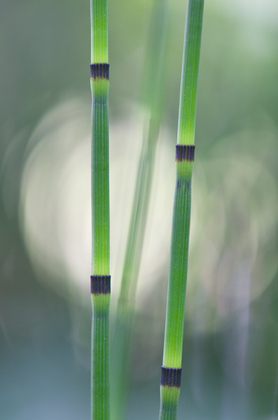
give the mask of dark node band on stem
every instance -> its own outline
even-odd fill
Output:
[[[110,287],[111,280],[111,276],[109,275],[92,275],[90,276],[91,282],[91,294],[97,295],[98,294],[110,294],[111,285]]]
[[[181,384],[181,380],[182,368],[170,368],[162,366],[161,367],[161,377],[160,384],[163,386],[175,387],[180,388]]]
[[[109,63],[94,63],[90,64],[90,77],[94,79],[100,78],[103,79],[109,80]]]
[[[176,147],[176,161],[180,162],[185,161],[193,162],[194,161],[195,145],[185,145],[177,144]]]

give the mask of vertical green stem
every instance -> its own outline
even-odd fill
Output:
[[[160,420],[174,420],[177,416],[177,407],[180,391],[184,320],[186,286],[187,278],[191,199],[191,181],[194,158],[196,103],[198,74],[201,39],[204,0],[188,0],[184,47],[178,130],[178,136],[176,150],[176,184],[173,214],[171,248],[166,318],[164,344],[163,361],[160,390],[161,394]]]
[[[182,83],[180,93],[179,124],[178,125],[178,136],[177,143],[191,145],[195,143],[195,132],[196,110],[197,88],[199,64],[201,42],[203,10],[204,6],[204,0],[188,0],[187,9],[183,59],[182,76]]]
[[[108,420],[110,416],[109,385],[109,319],[110,297],[110,221],[109,198],[109,140],[108,105],[109,77],[108,50],[107,5],[107,0],[91,0],[91,63],[90,68],[92,100],[92,219],[92,269],[91,284],[92,306],[92,365],[91,369],[92,405],[91,411],[93,420]]]

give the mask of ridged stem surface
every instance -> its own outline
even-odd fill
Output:
[[[189,230],[190,222],[191,192],[191,173],[183,174],[177,169],[177,177],[174,204],[172,230],[172,241],[170,263],[170,269],[168,293],[166,323],[164,346],[163,365],[168,367],[177,368],[181,368],[184,318],[185,296],[187,275],[188,257]],[[177,167],[183,165],[187,164],[182,162],[177,162]]]
[[[184,46],[182,74],[182,81],[180,94],[179,118],[177,143],[191,145],[195,143],[195,131],[196,111],[197,89],[198,76],[202,28],[202,21],[204,4],[204,0],[188,0]]]
[[[108,15],[107,0],[90,0],[91,20],[91,63],[108,63]]]
[[[110,415],[109,410],[110,408],[109,397],[109,337],[110,333],[109,318],[110,294],[97,294],[92,296],[93,306],[92,340],[92,368],[91,372],[92,378],[92,419],[97,420],[108,420]]]
[[[109,319],[110,297],[110,221],[109,198],[109,132],[108,109],[109,75],[108,52],[107,5],[107,0],[91,0],[90,6],[91,14],[91,59],[90,72],[91,76],[92,112],[91,116],[92,128],[92,258],[91,292],[92,300],[92,352],[91,375],[92,398],[91,415],[93,420],[110,420],[110,361],[109,354],[110,332]]]
[[[180,391],[180,380],[173,380],[177,369],[181,376],[185,301],[187,276],[191,202],[191,181],[194,158],[196,99],[202,24],[204,0],[188,0],[183,59],[182,80],[181,85],[177,144],[176,149],[176,182],[173,215],[170,262],[165,330],[163,360],[160,393],[161,397],[160,412],[160,420],[175,420],[177,416],[177,407]]]

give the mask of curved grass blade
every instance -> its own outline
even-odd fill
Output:
[[[143,139],[133,201],[121,281],[121,285],[115,321],[115,329],[113,343],[113,350],[111,362],[111,402],[112,406],[111,415],[112,420],[119,420],[124,418],[124,414],[128,380],[129,362],[129,351],[134,312],[134,304],[142,252],[149,205],[155,159],[156,149],[163,110],[165,83],[166,39],[168,24],[167,0],[154,0],[145,66],[143,84],[143,100],[149,112],[147,135]]]

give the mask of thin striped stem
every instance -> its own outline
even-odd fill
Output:
[[[177,143],[190,145],[195,143],[195,131],[196,111],[197,89],[199,63],[201,43],[202,27],[202,21],[204,4],[204,0],[188,0],[184,47],[182,74],[182,83],[180,93],[180,97],[179,118]]]
[[[90,67],[92,102],[92,210],[92,268],[91,285],[92,307],[92,357],[91,376],[92,398],[91,416],[93,420],[108,420],[110,416],[109,386],[110,376],[109,350],[110,334],[109,318],[110,300],[110,221],[109,198],[109,140],[108,105],[109,79],[108,48],[107,7],[107,0],[91,0],[91,63]]]
[[[109,394],[109,337],[110,333],[109,318],[110,294],[110,275],[93,275],[91,278],[91,288],[93,308],[92,335],[92,357],[91,380],[92,388],[91,411],[92,419],[97,420],[103,419],[107,420],[110,418],[109,407],[110,409]]]
[[[183,60],[178,129],[178,135],[176,149],[176,181],[172,228],[171,250],[167,302],[163,359],[160,390],[161,397],[160,412],[160,420],[175,420],[177,416],[177,406],[179,398],[182,358],[185,300],[187,276],[191,202],[191,182],[195,148],[195,125],[197,86],[200,50],[204,0],[188,0]]]
[[[172,235],[169,278],[166,323],[164,345],[163,366],[174,368],[181,368],[184,318],[185,297],[187,276],[190,217],[191,199],[191,179],[194,156],[194,146],[180,145],[176,145],[176,185],[173,216]]]

